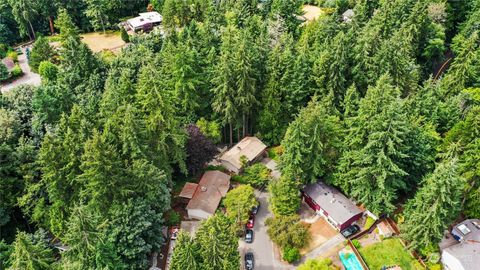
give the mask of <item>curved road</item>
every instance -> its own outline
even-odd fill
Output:
[[[23,54],[18,56],[18,58],[19,64],[24,74],[24,75],[14,81],[10,83],[3,84],[0,86],[1,88],[2,93],[6,92],[15,87],[24,84],[28,84],[36,86],[38,86],[41,84],[41,80],[40,75],[37,74],[32,72],[28,64],[28,60],[27,60],[25,51],[26,47],[23,47],[22,50]]]

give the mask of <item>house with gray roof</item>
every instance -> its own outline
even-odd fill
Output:
[[[441,247],[442,251],[442,263],[445,270],[473,270],[480,269],[480,219],[468,219],[456,225],[446,237],[451,240],[449,245]],[[445,243],[446,241],[441,241]]]
[[[250,136],[244,138],[220,157],[220,161],[224,167],[225,167],[230,171],[235,173],[239,173],[242,169],[243,166],[242,161],[242,157],[244,157],[247,164],[250,164],[261,159],[265,155],[267,146],[259,139],[255,137],[248,137]]]
[[[316,183],[307,185],[302,191],[302,195],[304,202],[312,208],[318,214],[322,216],[334,227],[338,230],[341,231],[345,229],[360,219],[364,212],[353,202],[336,189],[322,182],[318,182]]]

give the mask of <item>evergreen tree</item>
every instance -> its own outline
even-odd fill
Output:
[[[459,176],[458,171],[457,158],[451,160],[447,160],[437,165],[435,171],[424,179],[422,186],[417,192],[414,198],[409,201],[406,207],[405,214],[405,222],[402,226],[402,230],[406,239],[410,242],[410,247],[421,251],[427,256],[429,251],[435,250],[437,244],[441,239],[446,228],[457,218],[461,208],[461,199],[464,180]]]
[[[321,102],[314,100],[307,107],[300,111],[297,117],[289,126],[281,145],[284,147],[284,153],[281,157],[281,162],[280,162],[282,173],[290,175],[304,183],[313,183],[318,181],[319,177],[328,177],[333,171],[342,146],[343,131],[341,123],[339,118],[331,113],[332,110],[325,101]]]
[[[406,189],[405,177],[407,173],[401,163],[407,159],[407,146],[405,142],[408,129],[406,116],[402,110],[398,89],[393,87],[388,76],[382,76],[378,81],[375,87],[370,87],[365,98],[360,101],[358,115],[347,121],[349,133],[344,152],[341,158],[334,182],[352,196],[366,205],[370,210],[376,213],[391,212],[394,208],[394,202],[397,196],[398,192]]]
[[[55,260],[53,252],[48,245],[46,238],[46,233],[42,230],[38,230],[34,235],[23,232],[18,232],[16,236],[15,241],[13,244],[13,251],[11,255],[11,269],[40,270],[47,270],[54,269],[53,264]]]
[[[135,98],[140,114],[147,116],[143,119],[146,132],[146,144],[148,153],[147,155],[154,165],[161,169],[169,176],[172,171],[171,166],[175,165],[179,167],[182,172],[186,173],[185,159],[186,155],[184,148],[187,138],[185,130],[179,126],[181,122],[174,106],[173,94],[169,91],[165,91],[161,88],[161,83],[155,78],[162,75],[157,73],[155,66],[151,63],[141,68],[139,76]]]
[[[34,72],[37,72],[39,66],[42,61],[50,61],[54,55],[54,51],[52,47],[50,46],[47,38],[40,36],[35,42],[32,48],[32,49],[29,60],[29,65]]]
[[[238,249],[238,239],[235,232],[236,232],[233,222],[227,217],[221,213],[217,213],[202,223],[196,234],[196,240],[200,247],[199,252],[202,259],[202,269],[211,270],[225,270],[236,269],[240,267],[240,257]]]
[[[69,37],[73,37],[78,39],[79,37],[78,33],[79,31],[78,29],[73,22],[66,9],[59,9],[58,14],[58,16],[55,22],[55,27],[59,29],[62,40],[66,40]]]
[[[186,269],[197,270],[201,269],[201,265],[199,253],[199,248],[196,242],[187,232],[181,231],[178,235],[176,241],[176,246],[171,260],[170,269],[175,270],[182,270]]]

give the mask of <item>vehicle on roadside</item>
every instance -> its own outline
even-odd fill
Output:
[[[177,227],[173,227],[172,229],[171,227],[170,235],[171,235],[170,239],[172,240],[176,240],[177,239],[178,231],[179,233],[179,228]]]
[[[257,205],[252,208],[251,213],[253,215],[257,215],[257,214],[259,210],[260,205],[258,202]]]
[[[245,255],[245,269],[248,270],[253,270],[254,268],[254,256],[252,252],[247,252]]]
[[[254,227],[254,223],[255,217],[254,215],[250,215],[249,220],[247,222],[246,227],[250,229],[252,229]]]
[[[346,238],[348,238],[353,235],[360,231],[360,227],[357,225],[352,225],[341,231],[341,234]]]
[[[249,229],[246,230],[245,238],[245,242],[248,243],[252,243],[253,241],[253,234],[254,236],[253,230]]]

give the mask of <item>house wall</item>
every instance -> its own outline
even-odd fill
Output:
[[[202,220],[207,219],[213,214],[209,213],[208,213],[200,209],[187,209],[188,215],[189,218],[192,219]]]
[[[363,213],[360,213],[354,216],[353,216],[348,220],[342,224],[339,223],[330,216],[328,212],[327,212],[320,207],[322,206],[317,203],[310,197],[302,191],[302,193],[303,201],[313,209],[318,215],[322,216],[336,229],[340,231],[344,230],[362,217]]]
[[[237,173],[239,172],[239,168],[237,168],[232,164],[229,162],[225,160],[221,160],[222,165],[227,169],[232,172]]]
[[[447,251],[443,251],[441,260],[445,270],[466,270],[458,260]]]
[[[354,223],[354,222],[358,220],[362,217],[363,213],[360,213],[352,217],[348,220],[342,224],[340,224],[340,230],[344,230],[345,229]]]

